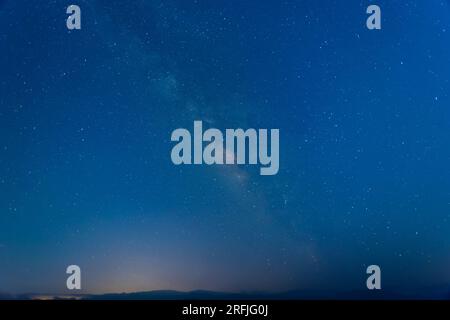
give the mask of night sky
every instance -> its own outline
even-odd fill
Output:
[[[0,0],[0,293],[66,293],[66,266],[73,264],[81,266],[83,293],[123,292],[161,290],[267,291],[310,290],[327,293],[366,290],[366,267],[375,263],[382,268],[382,289],[413,293],[450,284],[450,1],[407,1],[256,1],[218,0],[116,1],[106,0],[46,1]],[[193,130],[193,120],[202,120],[205,128],[280,128],[280,169],[276,176],[260,176],[260,165],[174,165],[171,160],[171,132],[179,127]],[[366,29],[366,7],[377,3],[382,9],[382,30]],[[81,6],[82,30],[66,29],[66,7],[71,4]]]

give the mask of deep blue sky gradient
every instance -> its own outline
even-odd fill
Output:
[[[365,289],[365,268],[371,264],[381,265],[384,289],[405,292],[426,292],[426,288],[450,285],[450,4],[446,1],[375,1],[382,9],[382,31],[370,31],[365,28],[367,1],[132,1],[76,0],[82,11],[82,30],[68,31],[65,24],[67,1],[0,0],[0,292],[65,292],[65,269],[70,263],[82,266],[84,292],[94,293],[168,289],[185,290],[200,289],[234,291],[282,291],[295,289],[340,292]],[[193,120],[202,120],[207,128],[280,128],[280,170],[277,176],[259,176],[259,166],[174,166],[170,159],[170,133],[181,126],[192,130]]]

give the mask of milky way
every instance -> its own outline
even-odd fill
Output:
[[[84,1],[76,1],[82,11],[82,30],[66,30],[66,0],[44,1],[0,1],[0,293],[67,293],[65,268],[72,263],[82,267],[84,293],[97,293],[173,289],[177,290],[262,291],[314,290],[323,293],[365,290],[366,268],[373,263],[382,267],[384,289],[402,292],[426,292],[424,288],[444,287],[450,284],[450,82],[450,7],[445,1],[378,1],[383,13],[382,30],[366,29],[368,1],[246,1]],[[258,166],[175,166],[170,159],[172,130],[191,127],[196,119],[206,128],[278,128],[280,132],[280,165],[277,175],[260,176]]]

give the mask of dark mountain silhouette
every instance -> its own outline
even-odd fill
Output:
[[[110,294],[98,295],[87,295],[82,299],[95,300],[315,300],[319,299],[336,300],[377,300],[381,299],[392,300],[415,299],[449,299],[450,290],[445,293],[440,292],[419,294],[411,292],[400,294],[396,292],[384,290],[385,291],[371,291],[367,290],[338,293],[330,293],[315,291],[308,291],[302,290],[279,293],[266,293],[262,292],[242,293],[232,293],[205,291],[199,290],[190,292],[168,291],[156,291],[129,293]]]
[[[319,300],[323,299],[330,300],[400,300],[421,299],[450,300],[450,286],[437,286],[407,291],[379,290],[371,291],[367,290],[340,292],[333,292],[306,290],[297,290],[279,293],[251,292],[230,293],[200,290],[185,292],[170,290],[162,290],[142,292],[124,293],[90,294],[29,294],[13,295],[0,293],[0,300],[19,300],[42,299],[59,299],[70,300],[74,299],[91,300]]]

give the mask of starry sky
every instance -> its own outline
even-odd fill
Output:
[[[66,293],[66,267],[74,263],[82,268],[82,286],[85,293],[125,292],[170,289],[178,290],[261,291],[315,290],[327,293],[366,289],[366,267],[374,263],[382,267],[382,288],[404,292],[422,292],[432,286],[450,286],[450,1],[375,1],[382,9],[382,30],[369,31],[366,27],[366,9],[373,1],[265,1],[108,0],[46,1],[0,0],[0,292]],[[258,165],[175,166],[171,161],[171,132],[177,128],[193,128],[193,120],[202,120],[206,128],[280,128],[280,170],[276,176],[260,176]],[[69,31],[66,27],[66,7],[72,3],[81,6],[82,30]]]

